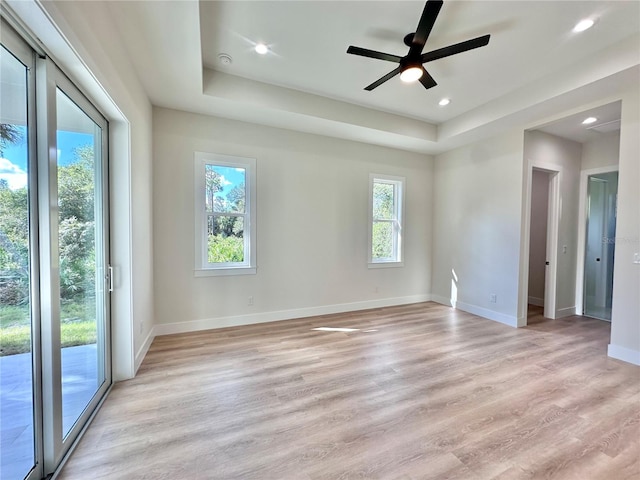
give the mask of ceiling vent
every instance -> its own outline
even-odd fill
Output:
[[[611,132],[620,130],[621,126],[621,119],[610,121],[587,127],[589,130],[593,130],[598,132],[603,133]]]

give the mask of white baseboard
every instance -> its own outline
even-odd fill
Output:
[[[512,316],[497,312],[484,308],[458,301],[456,304],[456,308],[500,323],[513,327],[518,327],[518,320],[516,316]]]
[[[437,303],[448,306],[453,306],[453,302],[451,300],[441,296],[432,294],[431,296],[431,300]]]
[[[636,365],[640,365],[640,351],[638,351],[624,347],[612,344],[608,344],[608,356],[612,358],[620,360]]]
[[[564,308],[556,310],[556,314],[555,318],[558,319],[565,317],[570,316],[576,315],[576,308],[577,307],[574,306],[570,307]]]
[[[440,304],[453,307],[478,316],[514,327],[518,327],[519,325],[518,319],[514,316],[507,315],[484,308],[458,301],[454,301],[442,296],[431,294],[431,300]]]
[[[156,326],[153,326],[149,332],[143,343],[138,351],[135,356],[134,367],[134,375],[136,374],[154,339],[156,335]]]
[[[154,328],[155,336],[222,328],[255,324],[300,318],[362,310],[431,301],[431,295],[426,294],[366,301],[332,305],[266,312],[254,314],[223,317],[211,318],[165,324],[157,324]]]
[[[542,298],[530,296],[528,298],[528,304],[536,306],[544,307],[544,299]]]

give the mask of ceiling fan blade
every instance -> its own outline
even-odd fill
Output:
[[[396,63],[399,63],[402,57],[394,55],[362,48],[354,46],[349,46],[347,52],[347,53],[376,59],[384,60]]]
[[[427,0],[417,28],[413,38],[409,53],[409,56],[416,56],[421,53],[434,25],[440,10],[443,4],[443,0]]]
[[[401,68],[399,67],[398,67],[384,76],[379,79],[366,87],[365,86],[365,90],[370,91],[397,75],[401,72]]]
[[[449,56],[460,53],[487,45],[489,43],[490,35],[488,34],[483,36],[438,49],[433,51],[422,54],[421,59],[422,63],[428,62]]]
[[[422,77],[419,80],[425,88],[425,89],[429,89],[436,86],[438,84],[437,83],[429,73],[423,67],[422,69],[423,73]]]

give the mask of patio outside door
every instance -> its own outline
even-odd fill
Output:
[[[30,47],[4,22],[2,28],[1,124],[2,158],[0,168],[0,316],[2,331],[0,339],[1,435],[0,476],[2,480],[40,479],[53,472],[73,443],[111,384],[109,322],[107,143],[107,121],[50,59],[36,57]]]

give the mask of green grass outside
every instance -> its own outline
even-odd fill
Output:
[[[28,306],[8,306],[2,305],[0,309],[0,356],[12,355],[29,352],[31,348],[31,330]],[[96,337],[95,306],[91,303],[69,303],[61,305],[61,340],[62,348],[66,347],[96,343]]]

